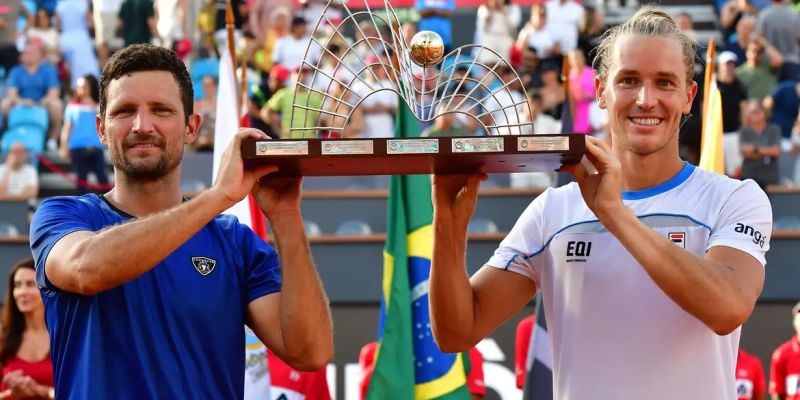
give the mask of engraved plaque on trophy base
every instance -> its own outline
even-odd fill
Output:
[[[366,175],[455,174],[480,172],[489,173],[540,172],[552,171],[564,164],[580,162],[585,150],[585,134],[563,134],[559,135],[527,135],[505,136],[403,138],[345,139],[325,139],[245,140],[242,145],[242,155],[247,165],[262,164],[274,164],[280,168],[276,175],[293,176],[345,176]]]

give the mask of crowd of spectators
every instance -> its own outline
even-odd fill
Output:
[[[225,19],[226,0],[26,0],[0,0],[0,96],[0,132],[13,130],[13,109],[42,108],[48,116],[40,145],[34,141],[24,141],[32,162],[40,152],[71,163],[80,187],[86,182],[104,185],[109,180],[102,162],[105,158],[103,146],[92,138],[92,109],[97,107],[90,88],[97,79],[100,69],[111,53],[132,43],[152,42],[172,49],[189,64],[195,86],[195,111],[204,117],[200,135],[189,151],[212,151],[219,58],[228,49]],[[381,27],[361,21],[356,31],[333,36],[329,25],[343,21],[343,6],[335,1],[326,9],[324,0],[237,0],[233,3],[236,49],[249,68],[247,108],[251,124],[277,138],[313,134],[331,137],[372,137],[393,135],[395,116],[402,104],[388,91],[361,97],[358,108],[327,113],[295,111],[295,122],[290,117],[293,104],[302,103],[326,111],[329,104],[314,90],[295,90],[303,58],[321,60],[320,66],[356,59],[387,64],[391,56],[378,39],[390,37]],[[756,179],[761,185],[798,183],[800,163],[794,163],[800,148],[800,86],[796,83],[800,75],[800,17],[797,6],[784,1],[759,2],[733,0],[720,4],[718,27],[717,84],[722,94],[728,175]],[[521,122],[536,122],[534,130],[540,133],[557,131],[566,99],[572,101],[571,125],[564,130],[605,137],[605,113],[595,102],[592,62],[594,45],[605,28],[603,6],[590,1],[550,0],[534,4],[527,10],[510,0],[488,0],[476,9],[472,42],[492,51],[476,51],[471,55],[484,65],[492,65],[502,56],[515,70],[499,68],[498,74],[519,74],[523,87],[509,87],[514,101],[521,104],[524,92],[533,113],[524,112]],[[455,0],[415,0],[416,13],[400,22],[407,40],[421,28],[439,33],[448,51],[454,48],[453,29],[456,7]],[[427,134],[486,134],[479,124],[504,113],[485,113],[482,121],[458,115],[437,123],[425,122],[419,128]],[[696,114],[682,127],[683,155],[690,161],[697,162],[701,116],[698,104]],[[290,128],[309,119],[333,126],[346,114],[352,115],[344,130],[312,132]],[[372,67],[363,82],[374,87],[391,87],[393,76],[384,68]],[[308,84],[341,98],[351,92],[330,80],[319,82],[319,78]],[[697,37],[690,14],[674,15],[682,29]],[[552,179],[513,179],[514,185],[537,186],[553,184]],[[327,46],[309,45],[312,35]],[[562,75],[564,63],[569,64],[569,75]],[[321,27],[312,32],[324,11]],[[702,67],[695,79],[702,84]]]

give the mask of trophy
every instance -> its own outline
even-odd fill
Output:
[[[361,9],[351,10],[347,3],[340,0],[329,0],[314,28],[301,65],[295,78],[290,127],[281,140],[247,140],[241,149],[246,163],[266,163],[278,165],[278,175],[335,176],[449,173],[498,173],[551,171],[566,163],[579,163],[585,150],[584,135],[535,135],[524,85],[510,64],[491,49],[476,45],[461,46],[446,54],[442,38],[433,31],[421,31],[408,38],[389,0],[384,0],[385,10],[372,10],[366,0]],[[482,134],[445,137],[420,137],[405,133],[385,132],[382,137],[352,137],[348,131],[355,110],[372,96],[385,96],[387,91],[398,98],[398,108],[407,107],[418,122],[431,123],[438,118],[451,118],[471,123]],[[330,16],[341,12],[341,17]]]

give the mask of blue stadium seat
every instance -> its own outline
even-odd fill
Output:
[[[352,235],[369,235],[373,232],[369,225],[365,222],[361,220],[355,219],[351,219],[343,222],[338,226],[335,232],[336,235],[343,235],[347,236]]]
[[[313,221],[305,220],[304,223],[304,229],[307,237],[317,237],[321,235],[322,235],[322,231],[319,225]]]
[[[499,229],[495,222],[488,218],[477,217],[471,220],[468,226],[468,233],[477,234],[488,234],[495,233],[499,232]]]
[[[0,140],[0,151],[6,153],[12,144],[16,142],[21,142],[29,153],[34,154],[43,153],[49,121],[47,110],[43,107],[39,106],[17,106],[10,111],[8,119],[8,128]]]
[[[43,107],[39,106],[16,106],[10,111],[8,119],[8,129],[24,126],[28,126],[32,128],[37,128],[46,131],[49,125],[49,119],[47,110]]]

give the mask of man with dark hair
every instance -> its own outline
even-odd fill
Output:
[[[95,123],[102,142],[108,147],[114,167],[116,187],[101,196],[57,197],[44,200],[34,216],[31,229],[31,247],[36,263],[37,282],[43,294],[48,329],[51,334],[56,393],[59,399],[114,398],[242,398],[244,394],[245,346],[245,323],[249,326],[263,343],[293,367],[302,370],[318,370],[332,357],[332,331],[329,307],[309,252],[299,208],[301,179],[269,177],[275,166],[244,167],[240,151],[243,138],[268,139],[264,133],[253,129],[240,129],[223,155],[216,183],[187,202],[180,193],[180,165],[184,146],[194,141],[202,117],[191,113],[192,90],[188,72],[173,51],[149,45],[138,45],[123,49],[110,58],[102,74],[101,111]],[[250,193],[269,220],[278,252],[233,217],[219,215]]]

